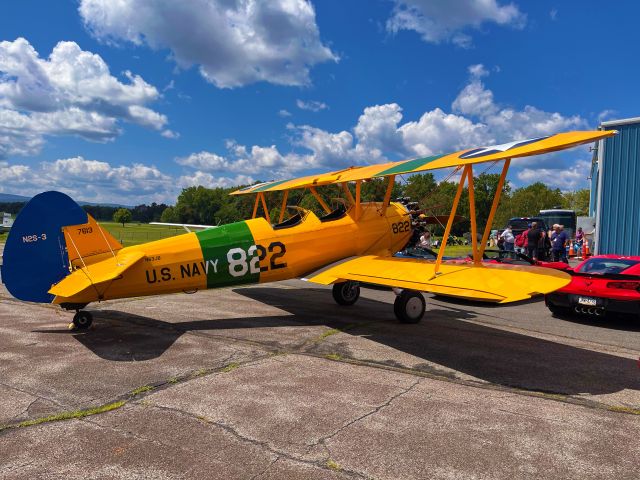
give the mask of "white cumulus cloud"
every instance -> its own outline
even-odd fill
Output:
[[[0,180],[4,192],[32,195],[47,190],[56,190],[68,193],[73,199],[96,202],[133,204],[157,202],[173,202],[179,192],[174,179],[154,166],[140,163],[116,166],[104,161],[91,160],[80,156],[43,162],[34,167],[16,164],[0,169]]]
[[[541,182],[552,188],[558,188],[564,191],[573,191],[580,188],[585,188],[591,169],[591,161],[579,160],[568,164],[565,168],[525,168],[517,173],[517,178],[525,184],[529,184],[537,182]]]
[[[452,105],[453,112],[470,118],[479,120],[491,132],[491,136],[496,138],[500,141],[507,140],[517,140],[548,135],[570,129],[587,127],[586,120],[577,115],[565,116],[558,112],[547,112],[530,105],[527,105],[521,110],[499,104],[495,101],[493,92],[487,89],[481,79],[487,72],[481,64],[469,67],[470,81],[457,96]]]
[[[237,175],[233,177],[218,176],[207,172],[196,171],[191,174],[180,176],[177,183],[181,188],[185,188],[193,186],[204,186],[208,188],[214,188],[221,187],[225,188],[242,185],[249,185],[255,183],[255,181],[252,177],[245,175]]]
[[[0,41],[0,157],[35,154],[43,147],[45,135],[75,135],[93,141],[107,141],[113,139],[121,133],[120,121],[125,121],[160,131],[169,123],[166,116],[151,109],[147,105],[159,97],[158,90],[139,76],[125,71],[123,82],[111,74],[108,66],[99,55],[83,50],[74,42],[59,42],[54,48],[48,58],[41,58],[38,53],[26,39],[20,37],[14,41]]]
[[[586,121],[578,116],[565,116],[558,112],[548,112],[529,105],[519,109],[503,105],[495,100],[494,93],[485,86],[481,80],[490,74],[482,64],[469,66],[470,79],[453,102],[450,113],[439,107],[425,112],[416,120],[404,120],[401,106],[396,103],[369,106],[365,108],[352,129],[332,132],[309,125],[289,125],[291,152],[283,153],[275,146],[248,146],[229,141],[225,155],[204,151],[176,159],[177,163],[201,172],[216,172],[222,175],[229,173],[250,175],[254,178],[269,180],[301,175],[311,170],[344,168],[353,165],[362,165],[382,162],[393,159],[440,154],[465,149],[548,135],[575,128],[587,127]],[[540,164],[545,159],[528,159],[527,165]]]
[[[472,46],[472,38],[467,32],[472,29],[478,30],[484,23],[490,23],[517,28],[522,28],[526,21],[526,15],[521,12],[515,4],[511,3],[505,4],[498,0],[393,0],[395,5],[391,16],[386,24],[387,30],[396,33],[401,30],[411,30],[417,32],[424,41],[437,44],[444,42],[451,42],[461,47],[466,48]]]
[[[194,0],[186,1],[164,0],[80,0],[79,12],[86,26],[97,38],[110,42],[128,41],[138,45],[146,44],[154,49],[169,49],[172,57],[182,69],[197,65],[203,78],[219,87],[237,87],[260,81],[283,85],[305,85],[309,83],[310,68],[319,63],[337,60],[337,56],[321,42],[313,5],[307,0]]]
[[[328,109],[328,105],[324,102],[311,100],[309,101],[305,101],[298,99],[296,102],[297,107],[300,109],[309,111],[316,112],[323,110]]]

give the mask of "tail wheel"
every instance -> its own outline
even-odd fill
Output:
[[[401,323],[414,324],[420,322],[424,315],[426,306],[425,300],[422,294],[419,292],[411,290],[403,290],[396,298],[394,304],[394,312],[396,316]]]
[[[91,325],[93,320],[92,313],[85,311],[78,311],[73,318],[73,326],[78,330],[84,330],[88,329]]]
[[[349,306],[355,304],[359,298],[360,294],[360,288],[358,282],[350,281],[343,282],[334,284],[332,292],[334,300],[339,304],[345,306]]]

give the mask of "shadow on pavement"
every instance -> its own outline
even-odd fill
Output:
[[[605,316],[597,316],[580,314],[569,311],[569,312],[560,314],[555,312],[553,315],[554,317],[562,320],[583,325],[621,331],[640,332],[640,320],[631,315],[617,314],[613,314],[609,313]]]
[[[241,333],[228,334],[227,330],[321,325],[339,329],[349,326],[347,332],[416,357],[419,361],[409,367],[442,373],[437,367],[445,367],[495,384],[531,390],[572,395],[583,393],[596,395],[618,392],[625,389],[640,390],[640,371],[635,360],[597,352],[465,321],[476,317],[475,313],[462,310],[441,309],[434,305],[428,309],[424,320],[418,325],[400,325],[393,316],[391,304],[363,298],[353,307],[338,307],[327,290],[313,289],[298,290],[260,287],[237,289],[233,291],[253,300],[285,310],[291,315],[222,319],[207,319],[175,323],[109,310],[94,312],[96,327],[88,332],[73,334],[77,340],[101,358],[113,361],[131,361],[132,355],[137,361],[153,359],[161,355],[185,332],[206,331],[209,336],[221,335],[241,337]],[[308,344],[305,349],[319,353],[338,353],[351,357],[351,341]],[[378,350],[375,362],[394,364],[390,359],[381,358]],[[278,342],[260,342],[279,347]]]

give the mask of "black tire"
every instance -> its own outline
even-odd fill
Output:
[[[78,311],[73,318],[73,323],[74,327],[78,330],[84,330],[88,329],[91,325],[93,320],[92,314],[86,311]]]
[[[400,323],[413,324],[419,323],[423,318],[426,306],[426,302],[422,294],[419,292],[411,290],[403,290],[401,294],[396,297],[394,304],[394,312]]]
[[[339,305],[348,306],[355,304],[359,298],[360,294],[360,288],[358,282],[350,281],[345,282],[337,283],[333,285],[332,293],[334,299]]]

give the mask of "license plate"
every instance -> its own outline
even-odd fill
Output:
[[[582,305],[592,306],[596,306],[597,304],[597,300],[596,298],[584,297],[578,297],[578,303]]]

